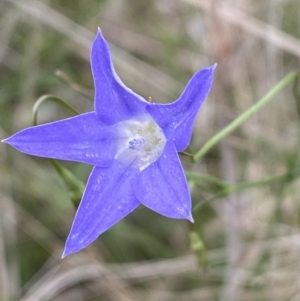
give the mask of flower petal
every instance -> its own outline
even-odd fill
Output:
[[[168,140],[173,140],[178,152],[182,151],[186,149],[190,141],[192,133],[192,129],[195,118],[201,106],[208,94],[211,88],[213,80],[213,75],[216,64],[211,67],[203,69],[195,74],[191,79],[180,97],[174,102],[170,104],[154,104],[148,105],[147,110],[157,122],[159,126],[163,129]]]
[[[110,125],[132,117],[132,115],[136,115],[144,113],[147,102],[141,97],[125,86],[116,73],[113,66],[108,45],[99,29],[91,50],[91,66],[94,80],[95,90],[95,110],[100,120],[106,124]]]
[[[182,166],[173,142],[169,141],[166,145],[163,153],[159,159],[140,173],[134,182],[133,189],[137,198],[143,205],[160,214],[171,218],[180,219],[186,219],[193,221],[191,210],[191,200],[189,190]]]
[[[133,194],[132,189],[132,179],[136,176],[139,171],[130,166],[126,166],[116,161],[111,167],[105,168],[95,167],[90,176],[81,202],[77,212],[69,235],[66,244],[63,257],[79,251],[87,246],[97,239],[100,234],[107,230],[130,213],[137,208],[140,203]]]
[[[2,141],[7,143],[24,153],[41,157],[75,161],[86,163],[99,166],[107,166],[111,164],[114,158],[116,145],[115,141],[112,139],[114,134],[111,128],[104,125],[98,119],[95,112],[91,112],[67,119],[42,125],[31,127],[21,131]]]

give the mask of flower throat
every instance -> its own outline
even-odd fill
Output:
[[[117,152],[115,156],[115,159],[127,164],[133,161],[132,165],[138,167],[141,171],[159,158],[163,151],[166,142],[166,138],[162,130],[153,119],[150,115],[146,114],[117,123]]]

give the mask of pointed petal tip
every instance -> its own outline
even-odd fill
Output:
[[[70,233],[66,241],[63,253],[61,258],[63,259],[64,258],[72,254],[76,253],[80,251],[88,245],[81,244],[78,241],[78,240],[73,236]]]
[[[0,141],[3,143],[8,144],[12,146],[15,146],[13,144],[13,140],[11,139],[12,137],[13,136],[6,138]]]
[[[67,248],[65,248],[62,254],[61,259],[63,259],[71,254],[73,253],[71,252],[69,252],[65,249]]]
[[[194,223],[194,219],[191,213],[187,219],[192,223]]]
[[[101,35],[99,36],[103,37],[102,31],[100,27],[98,27],[97,30],[97,35]]]
[[[218,65],[216,62],[215,64],[214,64],[209,67],[208,67],[204,69],[211,71],[209,72],[213,73]]]
[[[104,37],[103,33],[100,27],[97,28],[97,33],[95,39],[95,41],[99,39],[103,41],[103,40],[106,41]]]
[[[99,28],[98,26],[96,35],[94,39],[93,45],[95,45],[99,43],[103,43],[101,42],[105,41],[105,39],[103,35],[102,31],[100,27]]]
[[[61,257],[61,259],[63,259],[68,256],[75,253],[79,252],[81,249],[77,249],[73,250],[67,247],[69,246],[66,245]]]

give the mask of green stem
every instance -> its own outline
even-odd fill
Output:
[[[51,101],[55,102],[61,105],[70,111],[75,115],[79,115],[79,112],[78,112],[71,106],[62,100],[57,97],[53,95],[44,95],[37,100],[33,108],[33,124],[36,125],[37,125],[38,110],[39,110],[40,106],[46,102]]]
[[[70,197],[75,207],[76,208],[77,208],[79,204],[83,194],[85,186],[85,184],[74,176],[72,172],[62,166],[55,160],[51,159],[50,161],[63,181],[65,185],[69,191]]]
[[[93,99],[93,92],[81,86],[69,77],[67,74],[60,70],[56,70],[55,73],[55,75],[59,78],[65,83],[72,89],[77,92],[81,94],[89,100]]]
[[[258,111],[277,95],[280,91],[290,83],[298,77],[297,72],[291,72],[284,78],[271,90],[262,98],[255,104],[249,109],[243,113],[215,135],[211,139],[205,143],[201,149],[195,154],[193,158],[194,162],[199,161],[207,152],[224,138],[235,130],[248,119]]]
[[[77,208],[83,193],[85,187],[84,183],[79,180],[67,169],[62,166],[54,159],[50,159],[50,161],[65,184],[69,191],[70,197],[75,207]],[[51,101],[55,102],[72,112],[75,115],[80,115],[75,109],[65,102],[57,97],[53,95],[44,95],[37,100],[33,108],[33,125],[36,126],[37,124],[37,120],[39,108],[46,102]]]
[[[221,179],[208,174],[195,173],[186,171],[185,173],[188,180],[194,182],[208,182],[222,188],[227,187],[229,184]]]
[[[247,182],[241,183],[239,183],[235,185],[231,185],[227,184],[227,186],[212,197],[202,202],[197,203],[193,208],[193,211],[198,211],[196,210],[200,209],[203,204],[214,200],[219,198],[224,197],[230,194],[248,189],[262,186],[271,184],[275,182],[281,181],[288,178],[291,175],[288,173],[284,173],[286,174],[268,177],[264,179],[256,181]]]

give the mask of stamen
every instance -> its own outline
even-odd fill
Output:
[[[117,124],[117,152],[114,158],[126,164],[132,164],[142,171],[144,169],[159,158],[163,151],[166,141],[166,139],[162,130],[150,115],[146,114],[127,120],[123,121]]]
[[[138,150],[142,148],[144,146],[145,142],[143,138],[139,139],[134,139],[128,142],[129,146],[130,149],[134,150]]]

